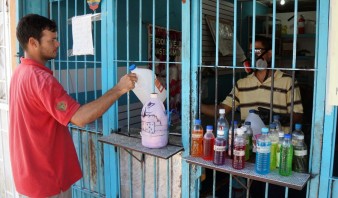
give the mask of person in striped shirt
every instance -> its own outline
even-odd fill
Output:
[[[300,123],[302,119],[303,109],[300,91],[297,81],[294,82],[294,93],[293,110],[291,105],[292,91],[292,85],[293,83],[292,76],[279,70],[273,70],[269,69],[271,66],[271,60],[272,54],[270,40],[264,37],[257,36],[255,40],[255,48],[254,50],[256,59],[255,69],[246,77],[237,81],[234,88],[222,103],[218,105],[218,109],[223,107],[227,113],[231,112],[233,96],[235,97],[235,108],[240,108],[241,120],[244,121],[248,115],[250,109],[260,110],[265,109],[270,110],[270,104],[273,100],[273,114],[278,114],[285,119],[281,121],[284,126],[289,126],[289,118],[292,111],[293,113],[293,123]],[[210,116],[214,116],[215,110],[214,105],[208,105],[202,104],[201,109],[202,113]],[[272,73],[274,75],[273,82],[273,97],[271,100]],[[251,52],[252,45],[250,44],[249,52]]]

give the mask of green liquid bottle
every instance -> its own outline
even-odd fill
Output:
[[[271,141],[271,147],[270,170],[275,170],[277,166],[277,152],[279,139],[278,132],[276,130],[276,124],[271,122],[270,127],[269,137]]]
[[[279,174],[283,176],[290,176],[292,173],[292,168],[293,150],[293,145],[292,145],[290,140],[291,138],[291,134],[285,134],[284,137],[284,141],[282,145],[281,144],[280,155],[280,159]]]

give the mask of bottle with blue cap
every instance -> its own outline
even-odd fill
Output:
[[[270,171],[270,161],[271,143],[270,139],[268,136],[269,129],[265,127],[261,129],[261,136],[258,138],[256,146],[257,148],[256,152],[256,156],[255,171],[260,174],[268,174]]]
[[[129,66],[130,73],[131,72],[137,74],[138,80],[135,85],[135,88],[132,90],[134,93],[142,103],[143,104],[145,104],[150,98],[151,93],[157,93],[158,95],[158,99],[164,102],[166,98],[166,89],[156,77],[156,75],[154,75],[154,80],[153,77],[153,71],[149,69],[137,67],[135,64],[133,64]]]
[[[194,125],[194,127],[192,131],[191,138],[191,156],[196,157],[202,157],[203,153],[203,128],[201,124],[201,120],[200,119],[196,119]]]
[[[295,125],[295,129],[292,133],[292,143],[293,145],[297,145],[300,138],[303,137],[302,139],[304,139],[304,133],[302,131],[302,125],[300,123],[296,123]]]
[[[203,139],[203,159],[206,160],[210,161],[213,160],[214,154],[214,145],[215,137],[213,133],[213,127],[212,125],[208,125],[206,128],[206,132]]]

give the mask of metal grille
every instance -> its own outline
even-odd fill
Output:
[[[72,56],[73,43],[72,34],[72,17],[80,16],[90,14],[100,13],[100,7],[94,12],[90,10],[86,1],[70,1],[49,1],[49,17],[56,22],[58,29],[58,38],[60,45],[57,57],[50,62],[50,66],[53,71],[55,76],[71,96],[81,104],[85,104],[94,100],[101,96],[101,45],[101,26],[100,15],[93,15],[92,20],[92,31],[94,51],[94,55],[90,55]],[[72,125],[68,126],[73,138],[73,139],[84,177],[73,186],[73,197],[105,197],[103,150],[102,144],[98,143],[97,139],[102,136],[102,119],[99,119],[82,128]]]

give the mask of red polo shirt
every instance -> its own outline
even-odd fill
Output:
[[[45,197],[55,195],[68,189],[73,184],[81,178],[82,174],[72,139],[67,127],[71,118],[80,106],[74,99],[69,96],[58,81],[52,76],[52,71],[45,66],[38,63],[33,60],[25,58],[21,58],[21,63],[15,71],[12,77],[10,87],[10,109],[9,113],[10,117],[9,135],[10,145],[10,154],[13,176],[17,191],[21,194],[31,197]]]

